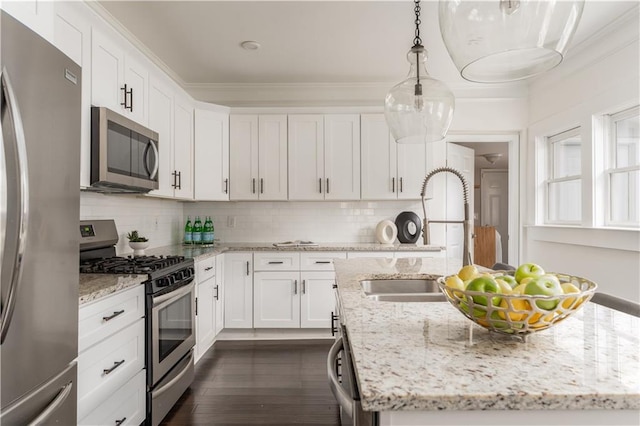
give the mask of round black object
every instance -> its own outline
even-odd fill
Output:
[[[398,235],[397,237],[400,243],[416,243],[420,237],[422,227],[421,220],[418,215],[410,211],[401,212],[396,218],[395,223],[398,230]]]

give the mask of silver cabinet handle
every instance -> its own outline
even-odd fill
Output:
[[[250,272],[249,267],[250,269],[250,265],[249,263],[251,262],[247,261],[246,264],[246,275],[249,276]]]
[[[260,178],[260,194],[263,194],[264,184],[264,179],[262,178]]]
[[[403,179],[404,178],[400,177],[399,182],[400,185],[399,186],[400,192],[403,192]]]
[[[326,178],[326,193],[328,194],[330,193],[329,178]]]
[[[173,182],[171,186],[175,189],[177,188],[177,171],[173,170],[175,171],[172,172]]]
[[[252,193],[256,194],[256,187],[255,189],[256,184],[256,180],[254,177],[252,180]]]
[[[126,82],[123,87],[121,87],[122,92],[123,90],[123,100],[124,101],[119,104],[125,108],[123,109],[128,109],[132,112],[133,111],[132,107],[132,99],[133,89],[127,90],[127,85]],[[128,95],[130,97],[131,103],[130,105],[128,105],[127,100]]]
[[[332,262],[330,261],[315,261],[315,264],[329,264]]]
[[[392,192],[395,193],[395,177],[392,177]]]
[[[302,294],[306,294],[306,280],[302,280]]]
[[[109,374],[119,367],[125,363],[125,362],[124,358],[123,360],[114,362],[114,364],[111,368],[107,369],[103,369],[103,375],[107,375]]]
[[[210,270],[213,269],[213,266],[209,266],[211,267],[207,267],[203,270],[208,271]]]
[[[112,315],[111,316],[103,317],[103,322],[107,322],[111,320],[124,313],[125,311],[124,309],[119,311],[114,311]]]
[[[52,414],[56,412],[69,396],[71,392],[73,386],[73,382],[69,382],[64,386],[58,394],[46,408],[32,421],[27,426],[33,426],[40,425],[46,422]]]
[[[281,261],[269,261],[268,264],[282,264],[285,262]]]
[[[215,300],[219,300],[219,285],[215,285],[215,287],[214,287],[216,291],[214,298]]]
[[[181,171],[178,171],[177,173],[178,181],[178,185],[177,183],[178,188],[176,189],[182,189],[181,186]]]
[[[353,418],[355,410],[355,402],[349,394],[344,389],[340,384],[334,366],[337,360],[338,354],[343,350],[344,346],[343,338],[341,336],[333,345],[330,349],[327,359],[327,374],[329,378],[329,382],[330,388],[336,399],[348,417]],[[343,362],[350,362],[350,360],[346,360]]]
[[[319,178],[319,193],[322,193],[322,178]]]
[[[229,192],[228,191],[229,179],[228,178],[224,180],[225,187],[224,192],[225,194]]]
[[[298,281],[296,280],[294,280],[294,294],[297,294],[297,285]]]
[[[18,190],[19,194],[16,204],[19,208],[15,228],[17,232],[17,240],[7,297],[0,307],[2,311],[0,330],[0,345],[4,342],[12,319],[15,306],[18,288],[20,284],[23,271],[23,260],[25,253],[25,246],[28,234],[29,200],[29,182],[27,152],[26,142],[21,115],[7,70],[3,68],[0,74],[0,97],[4,98],[7,106],[9,115],[12,119],[15,137],[16,165],[16,172],[19,184]]]
[[[125,417],[121,418],[123,419],[117,420],[115,422],[116,426],[119,426],[125,422],[127,418]]]

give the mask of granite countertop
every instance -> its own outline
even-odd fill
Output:
[[[119,291],[141,284],[147,280],[147,275],[125,275],[103,274],[85,274],[81,273],[79,277],[79,304],[80,306],[86,303],[90,302]]]
[[[417,303],[396,303],[372,301],[364,296],[358,281],[367,278],[429,278],[457,272],[460,262],[438,258],[398,259],[393,263],[380,259],[335,260],[334,264],[342,313],[341,320],[346,326],[364,411],[414,410],[501,410],[598,409],[640,409],[640,319],[593,303],[588,303],[571,317],[551,328],[531,335],[523,342],[508,336],[490,332],[467,319],[447,302]]]

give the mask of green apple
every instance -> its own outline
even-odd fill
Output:
[[[532,263],[525,263],[520,265],[517,269],[515,273],[515,278],[519,284],[523,279],[530,277],[536,278],[545,274],[544,269],[540,266],[536,264]]]
[[[564,292],[559,282],[555,277],[545,276],[541,276],[527,283],[523,294],[532,295],[556,296],[564,294]],[[559,302],[559,299],[553,299],[549,300],[538,300],[534,303],[541,309],[551,311],[555,309]]]
[[[518,282],[513,276],[509,275],[503,275],[498,278],[507,283],[511,286],[512,289],[516,287],[518,284]]]
[[[484,309],[486,308],[479,307],[476,305],[474,305],[473,312],[471,315],[469,304],[465,301],[461,301],[463,302],[460,302],[460,308],[466,313],[476,318],[481,318],[479,319],[485,318],[487,313]]]
[[[470,281],[466,287],[465,291],[472,291],[488,293],[500,293],[500,286],[493,277],[487,276],[480,276]],[[488,305],[487,296],[481,295],[474,295],[472,297],[475,304],[486,306]],[[499,295],[495,297],[491,297],[491,304],[498,305],[502,299]]]

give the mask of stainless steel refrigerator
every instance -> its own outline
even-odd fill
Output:
[[[49,43],[2,11],[0,15],[0,61],[1,79],[0,97],[2,150],[0,154],[0,257],[1,261],[0,386],[0,424],[5,425],[49,424],[72,425],[77,424],[77,376],[76,367],[78,332],[79,212],[81,68]]]

